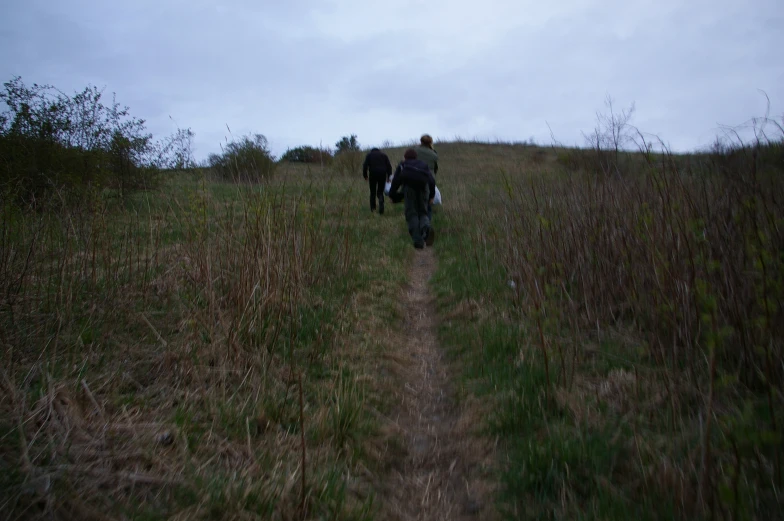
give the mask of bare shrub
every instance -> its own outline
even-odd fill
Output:
[[[588,168],[569,153],[558,161],[572,170],[566,174],[537,173],[506,179],[508,199],[502,216],[505,265],[515,285],[515,300],[521,315],[533,322],[533,337],[548,374],[548,386],[582,386],[573,375],[587,355],[582,343],[565,340],[573,335],[599,342],[615,342],[619,335],[630,348],[641,349],[652,367],[644,384],[648,398],[659,404],[658,428],[667,443],[634,449],[645,462],[666,458],[684,478],[678,484],[694,501],[695,513],[739,507],[725,490],[743,481],[757,483],[755,513],[773,512],[781,470],[782,377],[784,362],[784,235],[782,231],[784,183],[779,171],[761,168],[763,153],[774,157],[783,137],[728,147],[719,143],[707,156],[677,157],[659,143],[658,153],[638,136],[641,154],[619,169],[620,145],[626,142],[630,110],[614,116],[611,110],[603,128],[590,136],[595,168]],[[645,480],[656,480],[655,470],[640,469]],[[606,401],[597,391],[597,400]]]

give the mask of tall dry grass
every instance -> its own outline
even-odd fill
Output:
[[[368,506],[346,498],[338,459],[346,434],[340,424],[333,433],[327,415],[309,417],[314,396],[329,393],[343,404],[343,414],[356,415],[362,405],[353,386],[319,381],[343,323],[344,280],[357,264],[350,245],[347,206],[327,196],[328,186],[307,187],[214,185],[203,182],[171,186],[171,194],[149,194],[124,211],[111,211],[98,195],[81,207],[61,206],[49,212],[28,212],[4,201],[0,237],[0,327],[4,361],[0,376],[0,511],[6,519],[46,517],[92,519],[142,515],[208,518],[256,514],[295,517],[314,512],[361,516]],[[326,440],[336,438],[335,444],[310,444],[306,431]]]
[[[498,438],[503,457],[499,505],[509,518],[656,519],[772,519],[780,517],[784,346],[783,200],[784,145],[779,138],[762,136],[748,145],[718,146],[704,153],[679,155],[643,143],[639,152],[609,150],[601,143],[593,150],[527,147],[510,144],[440,143],[439,186],[446,202],[437,215],[439,270],[433,282],[442,315],[440,336],[468,380],[463,386],[480,394],[491,411],[485,426]]]
[[[782,480],[782,373],[784,369],[784,215],[784,181],[780,167],[763,169],[754,146],[727,157],[681,158],[668,153],[625,159],[634,166],[625,173],[533,167],[525,176],[505,176],[505,207],[487,215],[498,238],[518,311],[532,325],[531,346],[546,368],[546,398],[583,418],[590,406],[617,407],[634,433],[629,452],[640,464],[629,465],[630,497],[662,494],[684,515],[772,515],[780,503]],[[620,357],[617,368],[599,378],[585,370],[596,355]]]

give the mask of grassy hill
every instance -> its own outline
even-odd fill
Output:
[[[4,356],[0,378],[0,510],[5,518],[152,519],[357,519],[396,518],[384,503],[383,484],[403,454],[399,432],[387,428],[398,378],[391,353],[406,331],[399,297],[415,255],[398,205],[382,217],[369,213],[360,172],[345,175],[332,167],[280,164],[271,180],[241,185],[212,180],[207,173],[171,174],[157,190],[135,193],[119,202],[96,194],[82,204],[44,213],[25,212],[9,201],[3,202],[0,244],[0,330]],[[497,483],[497,511],[507,518],[773,519],[780,515],[784,285],[784,181],[779,164],[754,152],[708,156],[624,155],[611,161],[587,151],[482,143],[441,143],[438,183],[445,202],[435,213],[437,270],[429,285],[436,298],[439,342],[450,362],[456,399],[476,408],[470,435],[495,441],[495,463],[486,469]],[[387,150],[394,164],[403,148]],[[604,174],[595,170],[606,163],[616,168]]]

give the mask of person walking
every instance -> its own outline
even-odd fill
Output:
[[[390,199],[395,203],[405,200],[405,216],[409,232],[415,248],[420,249],[426,244],[431,246],[435,237],[427,211],[428,205],[432,205],[432,199],[435,192],[435,179],[426,163],[417,158],[417,150],[410,148],[405,151],[404,161],[400,163],[396,169],[390,190]]]
[[[384,212],[384,188],[392,173],[392,169],[390,161],[388,157],[385,153],[374,147],[366,156],[363,165],[363,176],[365,180],[369,180],[370,198],[370,209],[373,213],[376,209],[376,199],[378,199],[378,211],[381,216]]]
[[[417,157],[426,164],[434,176],[435,177],[438,172],[438,155],[433,146],[433,138],[427,134],[423,134],[420,139],[420,145],[416,147]]]
[[[418,159],[427,164],[434,177],[438,172],[438,155],[433,146],[433,138],[427,134],[423,134],[420,139],[420,144],[416,149]],[[432,201],[428,205],[428,217],[432,222]],[[431,200],[435,194],[431,192]]]

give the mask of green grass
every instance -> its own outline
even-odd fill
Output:
[[[473,250],[468,234],[442,233],[439,237],[440,271],[432,283],[438,294],[441,313],[448,317],[456,310],[461,312],[452,319],[444,321],[439,329],[442,342],[450,347],[454,362],[460,366],[468,383],[468,392],[476,393],[489,403],[488,409],[492,411],[486,426],[488,433],[504,441],[504,459],[499,508],[511,518],[549,519],[554,518],[645,518],[653,505],[624,506],[597,484],[597,478],[612,478],[613,468],[629,457],[620,447],[611,443],[612,432],[577,430],[564,412],[546,400],[544,391],[547,381],[543,364],[527,348],[533,340],[528,325],[508,318],[515,315],[511,293],[500,264],[486,251],[471,260],[464,252]],[[448,230],[459,228],[465,232],[471,225],[463,216],[447,211],[439,217],[439,228]],[[562,495],[568,488],[577,506],[570,510],[562,510]],[[481,307],[471,314],[462,306],[468,299],[481,303]],[[664,518],[672,512],[659,511]]]
[[[358,175],[347,178],[329,169],[280,165],[275,178],[255,186],[215,182],[201,174],[170,175],[158,191],[136,193],[122,200],[104,192],[79,207],[48,214],[28,214],[6,204],[0,248],[0,330],[4,356],[0,380],[0,510],[10,516],[90,517],[94,512],[134,519],[260,517],[373,520],[381,507],[367,472],[383,477],[401,441],[384,433],[377,418],[391,410],[384,358],[403,325],[398,299],[413,253],[400,206],[388,205],[385,217],[368,213],[366,186]],[[625,178],[602,178],[586,172],[595,162],[590,152],[502,144],[448,143],[437,146],[442,159],[438,181],[446,205],[435,210],[437,270],[431,282],[437,305],[439,339],[456,371],[459,397],[481,405],[481,432],[498,442],[498,510],[508,519],[773,519],[781,491],[781,424],[782,258],[780,179],[767,173],[752,181],[679,158],[624,155]]]
[[[13,516],[47,512],[55,516],[97,510],[133,518],[159,519],[180,516],[214,519],[246,515],[308,515],[345,519],[368,519],[376,509],[371,488],[345,482],[358,466],[377,467],[376,454],[366,448],[376,440],[378,425],[373,409],[386,406],[383,394],[371,377],[382,345],[362,331],[368,320],[383,328],[393,328],[397,289],[405,278],[409,249],[404,239],[402,209],[391,208],[384,220],[365,211],[365,187],[358,179],[312,178],[297,172],[259,187],[216,183],[195,174],[172,175],[160,191],[133,194],[118,207],[109,199],[57,215],[22,215],[7,207],[9,228],[4,228],[6,269],[19,271],[25,260],[16,251],[30,251],[26,278],[4,289],[17,293],[2,309],[4,341],[2,465],[5,475],[0,510]],[[47,503],[24,491],[34,475],[48,475],[52,486]],[[301,489],[302,427],[305,431],[305,490]],[[127,471],[154,480],[128,487]],[[170,432],[170,446],[156,442],[160,432]],[[111,494],[98,493],[106,484],[119,487]],[[68,450],[50,452],[51,440]],[[95,459],[102,449],[111,455]],[[105,422],[119,427],[105,431]],[[23,458],[31,462],[19,471]]]
[[[684,213],[705,211],[692,198],[700,181],[687,172],[655,173],[634,155],[623,159],[637,169],[621,181],[604,181],[577,171],[565,171],[560,163],[518,146],[440,147],[443,173],[438,180],[447,205],[437,218],[439,269],[432,283],[441,317],[440,338],[463,377],[463,394],[479,396],[488,413],[484,431],[501,442],[499,507],[508,519],[690,519],[722,516],[738,519],[765,519],[775,517],[781,437],[769,427],[778,423],[781,400],[779,372],[768,399],[764,385],[741,384],[737,327],[744,317],[729,325],[731,295],[746,295],[749,279],[720,279],[724,271],[709,267],[719,263],[729,271],[734,260],[721,256],[723,251],[743,251],[743,242],[729,246],[735,235],[713,236],[699,244],[691,263],[682,260],[689,236],[671,240],[680,230],[675,223],[667,235],[660,232],[663,220],[649,212],[658,204],[644,183],[652,180],[670,199],[668,219],[675,221]],[[690,280],[679,272],[695,265],[699,276],[716,280],[700,305],[724,324],[721,332],[710,334],[711,316],[703,314],[697,340],[689,309],[669,298],[664,287],[638,282],[647,277],[648,264],[634,250],[652,251],[653,267],[664,281]],[[765,239],[746,238],[747,256],[759,255],[757,247],[766,250],[767,278],[780,280],[781,270],[770,245],[780,244],[781,234],[766,226]],[[780,353],[781,336],[765,325],[771,323],[759,316],[753,327]],[[675,353],[651,345],[666,328],[678,337]],[[781,295],[769,281],[769,313],[781,314]],[[736,215],[746,202],[723,199],[740,227],[747,216]],[[721,349],[716,376],[711,377],[709,345]],[[702,189],[702,197],[711,197],[715,186],[731,182],[719,176]],[[762,190],[780,195],[781,183],[765,177]],[[769,201],[759,192],[750,196],[760,210]],[[766,206],[768,224],[781,217],[774,206]],[[705,414],[715,415],[709,437],[705,437]],[[707,449],[714,464],[706,468],[701,457]],[[714,221],[702,216],[700,234]],[[769,437],[750,435],[751,425]],[[748,310],[765,307],[752,300]],[[620,211],[609,210],[598,195]],[[579,158],[588,165],[590,152]],[[707,395],[714,386],[713,406]]]

